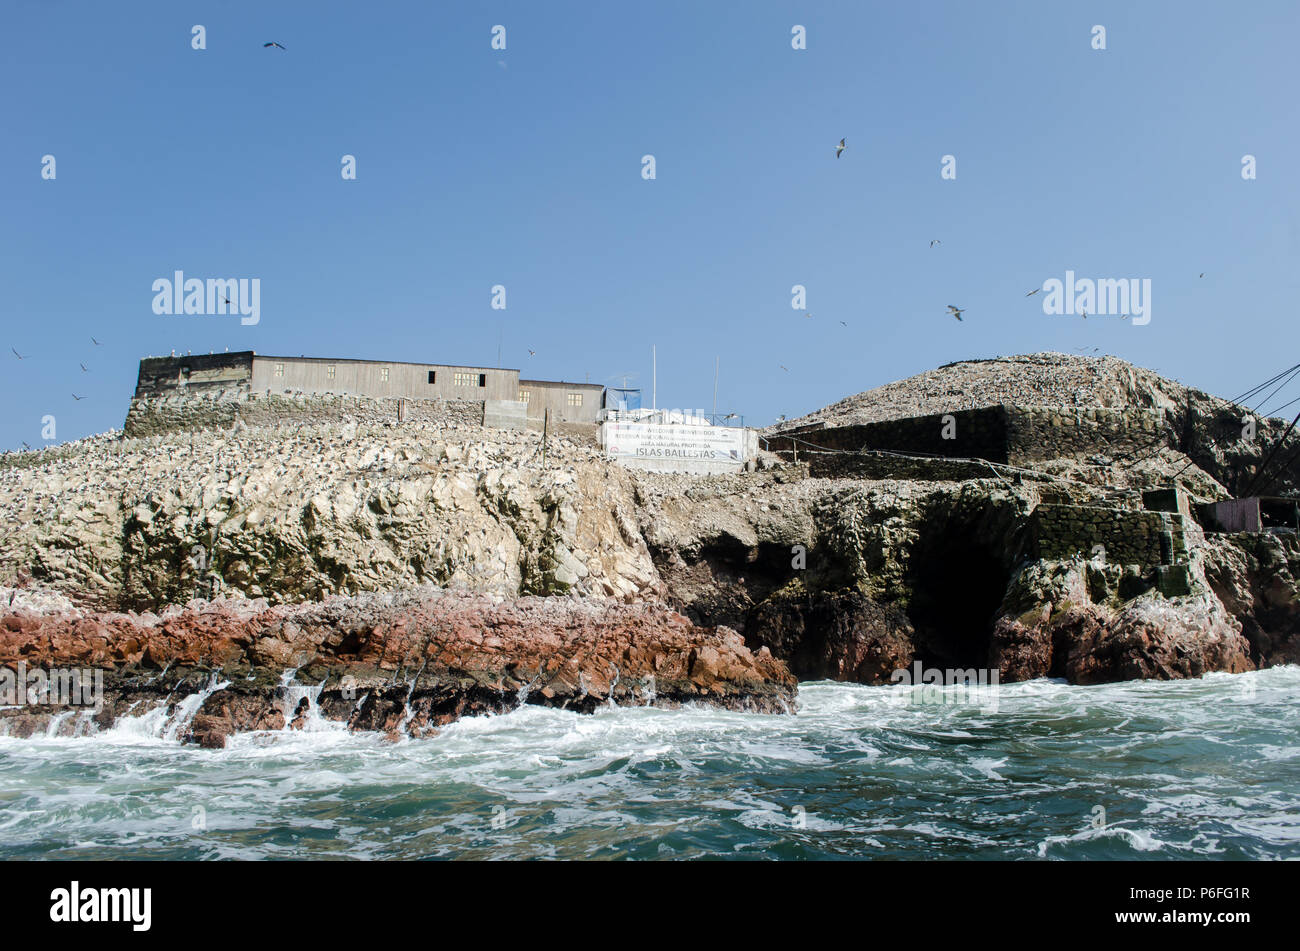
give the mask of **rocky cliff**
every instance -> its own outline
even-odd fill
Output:
[[[127,685],[164,668],[158,623],[120,618],[185,609],[183,631],[213,625],[231,645],[186,654],[185,679],[247,667],[264,680],[313,663],[312,684],[341,678],[356,660],[330,637],[369,622],[379,593],[452,588],[471,600],[458,616],[463,629],[497,627],[497,612],[472,598],[543,598],[566,607],[540,627],[524,625],[489,664],[497,694],[475,693],[462,709],[502,709],[538,650],[586,609],[624,614],[620,633],[578,666],[587,692],[579,708],[604,700],[608,658],[643,634],[656,647],[622,672],[623,682],[669,665],[675,682],[689,683],[704,648],[721,650],[722,692],[671,690],[658,695],[772,708],[791,691],[788,675],[882,683],[915,661],[938,668],[996,668],[1004,681],[1051,675],[1082,683],[1142,677],[1182,677],[1300,660],[1300,550],[1294,533],[1206,533],[1198,508],[1257,481],[1261,464],[1282,439],[1284,423],[1260,419],[1255,439],[1242,439],[1241,408],[1116,361],[1038,355],[956,365],[861,395],[765,434],[778,453],[762,453],[757,472],[710,477],[634,473],[611,464],[579,439],[483,429],[460,415],[421,412],[399,424],[344,407],[335,418],[314,404],[310,416],[130,438],[114,434],[0,459],[0,582],[20,589],[7,629],[28,638],[10,653],[33,660],[92,655],[54,651],[30,627],[41,598],[69,599],[40,629],[126,625],[137,647],[106,655]],[[938,439],[928,429],[961,412],[961,422],[992,420],[980,446],[1004,439],[1002,451],[940,459],[889,440]],[[284,649],[268,654],[234,635],[251,603],[262,627],[317,630],[325,647],[304,662],[297,634],[269,636]],[[1265,477],[1276,494],[1297,485],[1290,439]],[[247,713],[225,717],[238,728],[265,721],[265,695]],[[214,716],[224,700],[207,697],[198,716]],[[412,688],[439,694],[454,675]],[[387,728],[397,708],[361,720]],[[555,662],[576,658],[577,645],[566,641]],[[443,615],[420,621],[429,637]],[[455,649],[478,658],[467,638]],[[414,656],[434,656],[405,640]]]

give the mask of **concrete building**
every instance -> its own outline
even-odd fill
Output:
[[[251,394],[334,394],[384,399],[391,398],[523,402],[525,418],[540,420],[549,408],[551,421],[594,424],[602,407],[604,388],[598,384],[520,379],[518,369],[391,361],[261,355],[251,351],[219,354],[155,357],[141,359],[135,397],[140,399],[229,387],[246,388]]]

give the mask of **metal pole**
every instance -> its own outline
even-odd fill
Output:
[[[713,412],[712,410],[713,421],[716,422],[717,411],[717,402],[718,374],[720,357],[715,355],[715,382],[713,394]]]

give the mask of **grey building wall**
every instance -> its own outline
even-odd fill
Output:
[[[216,388],[240,387],[251,380],[254,357],[252,350],[242,352],[171,357],[149,357],[140,361],[135,397],[143,397],[179,393],[185,390],[196,392]]]
[[[552,423],[594,424],[600,412],[604,387],[598,384],[519,379],[519,370],[391,361],[270,356],[245,352],[142,359],[131,413],[139,422],[158,398],[185,401],[186,394],[220,396],[220,402],[248,399],[248,395],[342,395],[380,400],[402,398],[418,400],[469,401],[481,404],[487,401],[525,402],[527,419],[540,425],[548,408]]]
[[[518,396],[518,370],[399,362],[255,355],[253,359],[251,388],[256,392],[282,393],[296,391],[315,393],[338,393],[376,398],[403,397],[416,399],[489,400],[516,400]]]
[[[550,409],[550,418],[555,421],[570,422],[595,423],[600,410],[604,387],[599,384],[530,380],[518,380],[517,395],[511,398],[525,401],[527,405],[527,416],[531,419],[542,419],[546,410]],[[575,396],[578,401],[575,406]]]

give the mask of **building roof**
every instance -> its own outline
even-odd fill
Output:
[[[595,389],[606,389],[602,384],[592,383],[581,383],[564,381],[533,379],[521,379],[519,381],[520,386],[528,384],[576,387],[587,387]]]
[[[488,367],[464,364],[420,362],[391,360],[352,358],[289,356],[258,354],[253,350],[254,356],[267,360],[288,360],[327,363],[356,363],[382,365],[404,365],[424,367],[452,367],[476,370],[487,370],[519,373],[518,368],[498,367]]]

